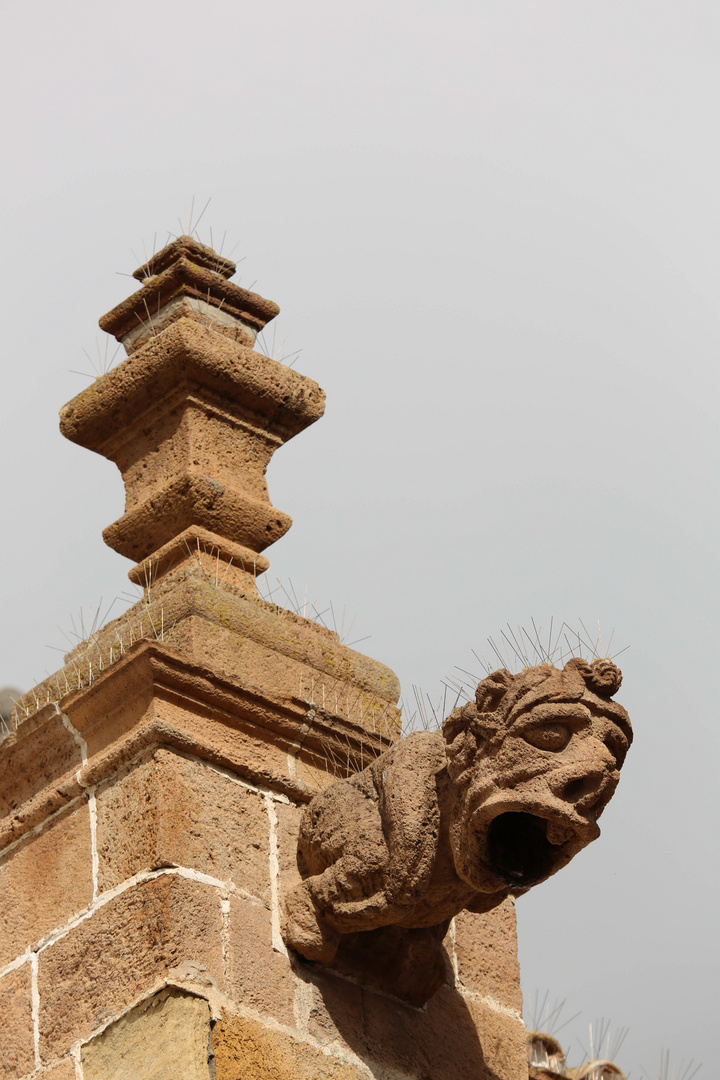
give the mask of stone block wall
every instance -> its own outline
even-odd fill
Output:
[[[0,1079],[39,1077],[49,1080],[181,1077],[226,1080],[338,1077],[343,1078],[518,1080],[527,1076],[512,903],[483,916],[464,913],[456,918],[447,937],[447,983],[421,1011],[287,954],[279,931],[282,893],[296,883],[295,845],[302,802],[276,787],[251,782],[238,772],[176,748],[155,744],[9,842],[0,856],[0,888],[4,899],[0,938],[0,1006],[4,1020],[0,1046]],[[315,778],[332,779],[315,767]]]

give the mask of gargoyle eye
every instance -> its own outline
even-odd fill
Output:
[[[572,734],[572,729],[563,723],[555,722],[528,727],[522,734],[525,741],[538,749],[555,752],[559,752],[567,746]]]

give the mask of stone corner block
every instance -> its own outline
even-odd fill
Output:
[[[361,1069],[339,1056],[324,1053],[280,1030],[267,1027],[257,1021],[224,1013],[213,1029],[212,1038],[216,1080],[367,1080],[367,1069]]]
[[[222,919],[218,889],[174,874],[162,874],[127,889],[71,929],[65,936],[40,952],[38,972],[40,1047],[42,1061],[51,1061],[67,1052],[76,1041],[88,1038],[99,1027],[126,1010],[165,979],[170,971],[190,962],[202,968],[221,990],[224,984],[222,952]]]
[[[509,897],[499,906],[485,913],[460,912],[454,919],[454,946],[460,987],[493,998],[505,1007],[519,1012],[522,1008],[522,995],[520,985],[520,971],[517,952],[516,915],[513,901]]]
[[[97,795],[99,879],[101,889],[111,888],[140,871],[176,865],[193,869],[244,889],[265,901],[269,900],[269,843],[268,820],[262,796],[237,781],[230,775],[165,748],[158,748],[149,759],[102,784]]]
[[[107,1027],[82,1047],[82,1060],[84,1080],[152,1080],[210,1080],[209,1058],[210,1010],[206,1000],[173,988],[167,988],[149,998]]]
[[[31,1002],[31,969],[29,961],[20,967],[5,974],[0,980],[0,1014],[2,1018],[0,1026],[0,1080],[14,1080],[32,1071],[35,1065],[33,1028]]]
[[[90,822],[87,802],[83,800],[61,812],[41,832],[29,836],[0,858],[0,893],[3,898],[3,916],[0,922],[0,966],[8,963],[50,932],[61,927],[90,904],[92,897],[92,859]]]
[[[230,901],[228,967],[228,991],[233,998],[256,1011],[266,1015],[281,1023],[294,1027],[295,979],[289,958],[273,949],[271,912],[267,908],[233,896]]]

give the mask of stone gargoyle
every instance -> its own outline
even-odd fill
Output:
[[[514,674],[500,669],[478,683],[474,701],[454,710],[440,731],[409,734],[357,775],[335,782],[312,799],[301,818],[297,861],[303,881],[285,898],[283,930],[286,943],[307,959],[352,971],[376,952],[375,976],[388,992],[421,1006],[446,979],[441,946],[451,919],[463,909],[481,913],[549,878],[599,835],[597,820],[613,794],[633,735],[626,710],[610,699],[621,684],[621,672],[610,660],[585,661],[574,657],[560,670],[547,663]]]

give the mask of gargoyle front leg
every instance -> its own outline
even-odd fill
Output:
[[[282,932],[285,943],[307,959],[324,963],[330,963],[336,955],[340,940],[340,934],[327,923],[323,918],[314,898],[311,884],[314,878],[300,884],[285,898],[283,906]]]
[[[308,959],[328,963],[334,959],[342,936],[360,930],[366,930],[391,923],[399,915],[383,888],[382,875],[368,865],[368,859],[347,854],[319,874],[307,878],[288,895],[284,904],[283,934],[285,942]]]
[[[304,881],[287,896],[284,907],[284,935],[286,942],[308,959],[329,963],[335,956],[341,935],[368,929],[393,921],[392,908],[387,889],[387,870],[390,854],[383,830],[373,778],[367,770],[349,780],[339,781],[318,795],[306,809],[301,820],[298,842],[298,864]]]
[[[286,898],[284,929],[285,941],[308,959],[332,962],[342,936],[405,921],[432,874],[439,821],[435,778],[445,759],[442,738],[411,736],[378,758],[370,767],[348,779],[338,781],[315,796],[303,813],[298,836],[298,865],[304,881]]]

